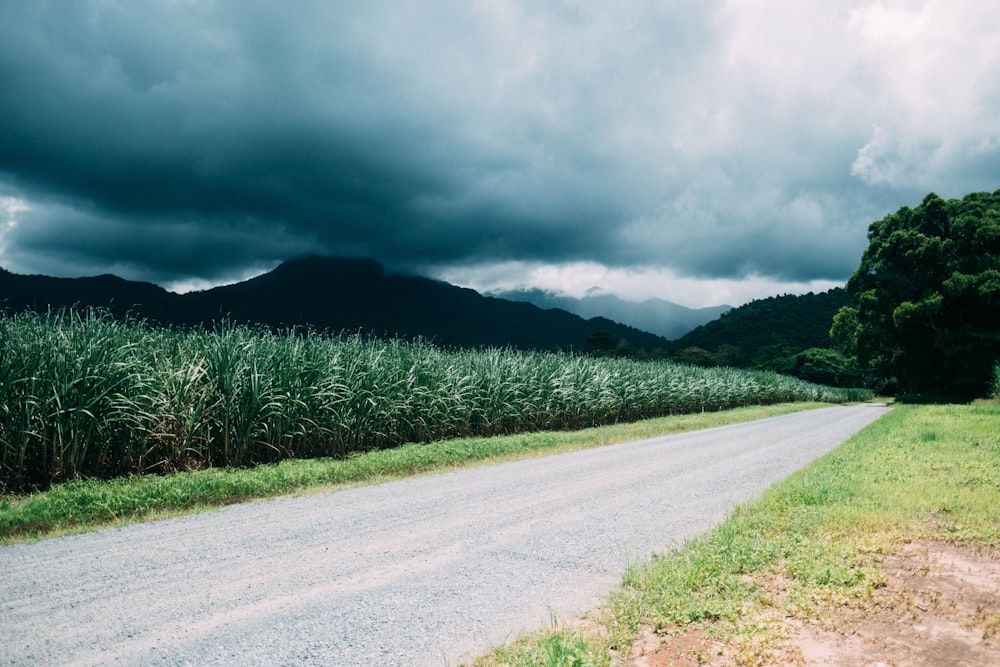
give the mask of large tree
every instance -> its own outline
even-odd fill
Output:
[[[855,351],[861,364],[884,382],[897,381],[900,392],[973,397],[987,393],[995,364],[1000,358],[1000,190],[993,193],[972,193],[960,200],[946,200],[930,193],[916,209],[905,207],[870,225],[868,236],[870,243],[859,266],[846,285],[854,304],[841,310],[835,319],[832,334]]]

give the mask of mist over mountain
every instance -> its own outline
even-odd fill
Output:
[[[662,299],[653,298],[637,302],[625,300],[610,294],[588,294],[581,298],[568,297],[537,289],[491,292],[491,296],[515,301],[531,303],[545,309],[558,308],[585,318],[601,316],[663,337],[669,340],[677,339],[697,327],[714,320],[733,308],[728,305],[693,309]]]
[[[357,332],[381,337],[424,338],[441,345],[462,347],[505,346],[529,349],[585,349],[595,332],[635,348],[662,349],[669,343],[662,337],[601,317],[584,318],[562,310],[545,310],[532,304],[485,296],[475,291],[428,278],[389,273],[375,260],[310,257],[285,262],[270,272],[239,283],[179,295],[149,283],[129,281],[110,275],[80,278],[60,278],[19,275],[0,269],[0,306],[11,313],[24,310],[44,311],[73,306],[107,308],[117,317],[132,316],[167,326],[210,326],[223,320],[280,329],[306,327],[325,332]]]

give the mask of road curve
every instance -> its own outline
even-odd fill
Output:
[[[547,624],[553,613],[564,619],[596,606],[618,582],[629,562],[669,548],[721,521],[730,509],[832,449],[884,413],[884,406],[829,407],[758,421],[500,465],[451,472],[320,495],[239,505],[201,515],[0,548],[0,665],[456,665],[525,630]]]

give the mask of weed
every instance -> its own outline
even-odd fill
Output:
[[[788,630],[786,618],[810,619],[831,607],[864,609],[887,580],[878,564],[897,545],[920,541],[949,541],[992,546],[1000,544],[1000,460],[992,447],[1000,418],[1000,406],[979,404],[970,406],[927,405],[898,407],[834,451],[767,491],[760,499],[736,508],[723,524],[675,550],[654,556],[629,568],[622,584],[600,611],[599,631],[588,638],[590,656],[619,656],[638,640],[641,629],[649,626],[659,633],[669,634],[697,628],[724,640],[739,664],[768,664]],[[1000,626],[994,616],[985,620],[985,633],[995,633]],[[513,661],[505,664],[530,666],[530,661]]]

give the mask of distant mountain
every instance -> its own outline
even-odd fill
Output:
[[[29,309],[40,311],[73,305],[107,307],[117,316],[131,314],[158,324],[178,326],[207,325],[225,319],[280,329],[302,325],[329,332],[359,332],[384,337],[425,338],[447,347],[507,346],[528,349],[586,348],[588,338],[598,331],[610,334],[615,340],[627,340],[632,347],[652,349],[668,347],[665,338],[600,317],[585,318],[560,310],[545,310],[533,305],[484,296],[472,290],[421,277],[388,273],[375,260],[310,257],[287,262],[268,273],[237,284],[179,295],[148,283],[128,281],[111,275],[73,279],[18,275],[0,269],[0,306],[11,312]]]
[[[833,318],[840,308],[851,303],[851,298],[843,288],[835,288],[819,294],[785,295],[756,300],[729,311],[717,319],[696,328],[671,343],[670,349],[674,352],[693,347],[716,352],[723,345],[738,348],[743,355],[756,356],[762,349],[777,345],[786,346],[792,353],[815,347],[824,348],[832,346],[829,334]]]
[[[169,323],[173,321],[172,312],[182,313],[182,296],[168,291],[152,283],[130,281],[108,274],[83,278],[58,278],[39,275],[19,275],[0,269],[0,309],[15,312],[29,310],[43,312],[69,306],[108,308],[117,318],[132,314],[139,314]]]
[[[490,295],[514,301],[527,302],[546,309],[558,308],[585,318],[601,316],[663,337],[669,340],[675,339],[697,327],[713,320],[733,308],[727,305],[695,309],[688,308],[666,300],[653,298],[637,302],[624,300],[616,296],[603,294],[588,294],[581,298],[561,296],[542,290],[533,289],[496,292]]]

